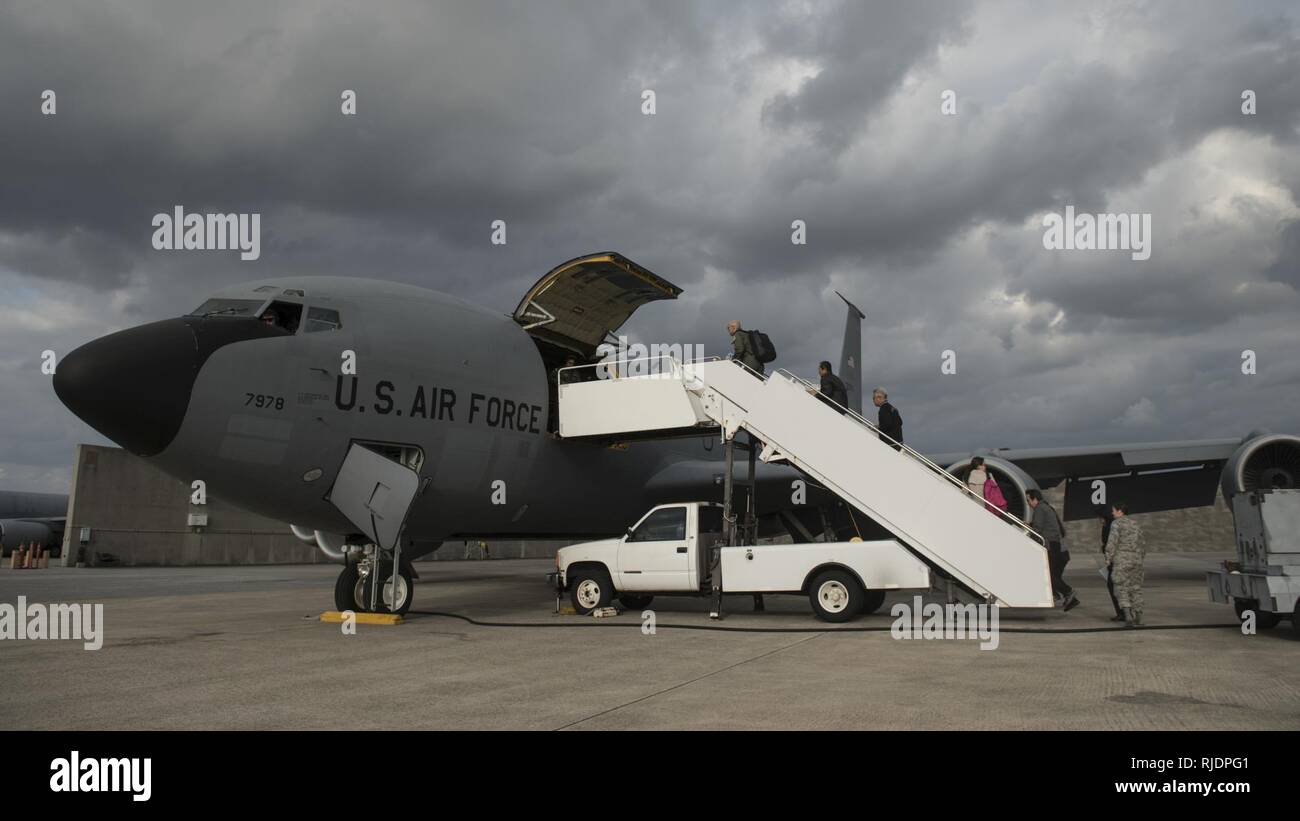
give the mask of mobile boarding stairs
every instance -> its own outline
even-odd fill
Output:
[[[763,444],[760,460],[791,464],[890,531],[901,544],[987,602],[1014,608],[1049,608],[1054,606],[1047,555],[1042,539],[1017,518],[988,505],[957,478],[912,449],[889,440],[862,416],[808,392],[816,387],[783,369],[765,377],[731,360],[712,359],[683,364],[668,356],[649,361],[631,360],[561,369],[558,379],[559,435],[565,438],[648,438],[676,436],[695,429],[719,428],[729,443],[742,428]]]

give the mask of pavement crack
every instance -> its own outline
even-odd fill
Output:
[[[1171,706],[1198,705],[1228,707],[1246,709],[1243,705],[1225,702],[1216,702],[1206,701],[1193,697],[1153,691],[1138,691],[1134,693],[1108,696],[1107,700],[1120,703],[1159,706]]]
[[[782,646],[736,662],[731,664],[626,702],[591,714],[554,728],[553,731],[565,730],[585,722],[643,702],[658,696],[674,691],[741,666],[770,656],[812,640],[822,637],[826,633],[817,633]]]

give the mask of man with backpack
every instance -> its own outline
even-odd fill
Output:
[[[760,331],[750,331],[742,330],[740,322],[736,320],[727,322],[727,329],[732,339],[733,354],[732,359],[741,363],[759,374],[763,374],[765,370],[765,363],[773,361],[776,357],[774,347],[768,337]]]
[[[1047,546],[1053,593],[1061,598],[1063,610],[1068,611],[1080,603],[1073,589],[1063,578],[1064,570],[1069,561],[1069,553],[1063,546],[1064,528],[1058,514],[1044,499],[1040,491],[1036,489],[1029,489],[1026,494],[1027,501],[1032,511],[1030,527],[1043,538]]]

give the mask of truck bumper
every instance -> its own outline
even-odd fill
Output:
[[[1300,596],[1300,577],[1220,570],[1207,572],[1207,583],[1211,601],[1226,604],[1230,599],[1243,599],[1257,601],[1261,610],[1283,614],[1294,613]]]

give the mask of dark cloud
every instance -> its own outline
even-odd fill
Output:
[[[920,62],[928,60],[940,44],[961,34],[970,2],[902,4],[881,0],[877,2],[855,2],[851,0],[827,7],[801,8],[780,16],[776,22],[762,26],[767,49],[776,58],[794,58],[812,65],[812,74],[793,91],[781,91],[764,104],[763,120],[778,128],[806,128],[818,144],[834,154],[856,141],[868,116],[898,87],[906,74]]]
[[[1300,290],[1300,220],[1291,220],[1279,226],[1279,231],[1281,238],[1276,261],[1267,267],[1267,275],[1273,280],[1289,284],[1292,288]]]
[[[773,334],[786,366],[809,374],[820,358],[838,358],[842,290],[867,312],[866,367],[905,407],[910,438],[933,449],[1225,435],[1257,425],[1295,427],[1300,378],[1288,358],[1300,312],[1300,163],[1295,152],[1300,94],[1296,12],[1287,4],[1199,3],[1046,7],[1032,3],[298,3],[7,4],[0,22],[0,352],[6,399],[0,418],[0,482],[58,483],[76,439],[97,438],[60,409],[35,365],[42,349],[65,350],[99,333],[193,308],[211,288],[269,274],[332,274],[407,280],[509,311],[530,281],[560,261],[594,249],[618,249],[688,289],[679,303],[649,307],[628,330],[648,341],[697,342],[722,353],[724,321],[738,317]],[[1153,214],[1154,257],[1137,263],[1123,253],[1065,254],[1042,248],[1041,215],[1065,207]],[[152,250],[151,217],[180,203],[189,210],[262,213],[262,259]],[[1261,374],[1245,379],[1237,367],[1243,348],[1259,351]],[[487,243],[492,219],[508,221],[508,246]],[[40,91],[58,92],[58,116],[40,116]],[[358,116],[340,116],[341,90],[358,92]],[[939,376],[942,350],[958,352],[959,374]],[[942,90],[958,92],[958,116],[939,115]],[[790,244],[792,220],[807,222],[808,245]],[[1256,91],[1257,114],[1240,113],[1242,90]],[[657,114],[641,115],[641,92],[657,93]],[[1231,393],[1233,403],[1204,403],[1206,392]]]

